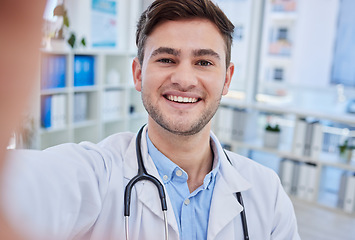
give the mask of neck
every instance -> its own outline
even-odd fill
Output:
[[[154,123],[148,122],[148,134],[150,139],[156,148],[172,161],[184,170],[188,175],[188,185],[191,192],[203,184],[204,177],[212,170],[213,154],[210,144],[210,123],[202,130],[198,133],[190,136],[184,136],[173,134]]]

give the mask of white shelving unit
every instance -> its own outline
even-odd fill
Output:
[[[40,91],[40,97],[63,95],[65,96],[66,102],[64,109],[65,124],[58,127],[40,127],[38,139],[37,148],[42,149],[58,144],[66,142],[73,142],[88,141],[97,142],[114,133],[122,131],[137,131],[138,127],[146,121],[146,114],[144,108],[141,103],[140,94],[134,89],[133,82],[130,72],[131,67],[130,65],[135,55],[134,53],[117,52],[97,50],[90,51],[63,51],[65,52],[42,51],[42,55],[50,56],[55,55],[63,56],[67,59],[66,70],[66,86],[62,88],[45,89]],[[95,62],[95,68],[94,85],[90,86],[74,86],[74,58],[77,56],[88,56],[93,58]],[[85,118],[78,121],[75,120],[75,110],[76,106],[75,97],[78,94],[86,95],[86,101],[84,106],[77,106],[87,108]],[[113,101],[117,102],[114,114],[109,116],[104,110],[108,103],[107,101],[111,102]],[[108,99],[105,103],[105,95],[108,92],[115,92],[116,96],[113,100]],[[38,125],[40,125],[40,118],[38,118]],[[112,82],[112,77],[117,82]],[[111,80],[108,79],[111,74]]]
[[[222,119],[218,113],[215,117],[213,127],[216,134],[222,143],[230,147],[234,151],[247,156],[250,151],[263,153],[272,155],[279,159],[277,164],[279,168],[277,172],[280,173],[280,164],[283,159],[289,159],[298,163],[304,163],[316,165],[315,188],[315,194],[310,201],[338,211],[338,193],[333,193],[329,194],[324,189],[326,174],[328,168],[333,168],[340,172],[346,172],[355,173],[355,160],[348,163],[343,161],[336,150],[332,153],[323,151],[316,157],[307,156],[296,154],[293,150],[297,128],[296,127],[296,121],[305,118],[310,118],[328,122],[332,122],[352,127],[355,127],[355,116],[352,114],[348,114],[339,111],[335,108],[329,110],[329,112],[311,110],[303,108],[300,106],[287,104],[281,105],[274,105],[262,103],[246,103],[230,97],[224,97],[221,102],[221,108],[239,109],[237,111],[247,111],[248,113],[257,117],[255,128],[256,133],[245,133],[246,135],[251,134],[250,137],[246,136],[245,141],[241,140],[235,140],[235,137],[227,134],[230,132],[235,132],[232,125],[241,124],[240,122],[226,121],[225,116]],[[268,148],[264,146],[263,138],[266,121],[267,116],[272,116],[281,127],[281,140],[278,148]],[[349,137],[355,137],[355,131],[341,131],[341,128],[332,128],[322,124],[322,134],[327,133],[328,129],[336,129],[339,135],[345,132]],[[224,124],[230,125],[230,129],[224,130]],[[338,175],[336,181],[341,182]],[[337,149],[337,145],[333,147]]]
[[[65,73],[64,87],[43,87],[43,82],[47,80],[45,74],[41,74],[40,83],[38,87],[38,97],[35,104],[34,116],[36,128],[34,139],[33,148],[42,149],[62,143],[71,142],[91,141],[95,143],[112,134],[124,131],[131,131],[136,132],[147,120],[147,115],[141,102],[140,95],[134,88],[131,70],[131,62],[136,55],[135,38],[135,26],[144,4],[144,0],[117,0],[117,45],[113,48],[90,48],[91,40],[90,24],[91,18],[91,11],[90,1],[66,1],[69,18],[71,22],[71,30],[82,36],[87,36],[88,48],[71,49],[67,47],[59,49],[41,49],[42,61],[47,60],[54,56],[65,59],[65,69],[61,71]],[[93,70],[93,84],[84,84],[84,86],[75,86],[76,58],[78,57],[88,57],[94,64],[89,68]],[[48,99],[56,113],[51,109],[51,115],[44,124],[44,99]],[[53,71],[53,69],[47,69],[42,65],[41,73]],[[55,122],[56,114],[61,115],[63,120]],[[61,104],[53,103],[58,100],[62,96]],[[55,66],[46,66],[50,68]]]

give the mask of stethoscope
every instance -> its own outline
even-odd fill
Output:
[[[130,180],[125,189],[124,200],[124,208],[125,226],[125,230],[126,240],[130,239],[129,238],[129,222],[130,208],[131,192],[134,185],[138,182],[143,180],[147,180],[151,182],[156,186],[159,193],[160,200],[163,213],[164,217],[165,233],[165,239],[168,240],[168,232],[167,211],[167,207],[165,191],[163,186],[161,182],[155,177],[147,173],[143,161],[141,151],[141,141],[143,129],[145,125],[139,130],[136,139],[136,151],[138,167],[138,174]],[[241,213],[241,219],[243,230],[244,240],[249,240],[248,230],[247,225],[245,210],[242,197],[240,192],[235,193],[238,201],[244,209]],[[232,163],[225,151],[224,152],[231,165]]]

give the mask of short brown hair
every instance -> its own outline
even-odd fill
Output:
[[[210,0],[156,0],[143,12],[137,25],[136,38],[136,44],[138,48],[138,58],[140,63],[143,63],[145,43],[147,38],[156,26],[159,23],[170,20],[175,20],[200,18],[209,20],[217,26],[221,33],[225,42],[226,48],[226,67],[228,67],[231,59],[231,55],[232,35],[234,30],[234,26],[219,7]]]

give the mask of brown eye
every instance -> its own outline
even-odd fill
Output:
[[[165,63],[165,64],[174,63],[173,60],[165,58],[161,59],[159,59],[158,62]]]
[[[198,61],[197,64],[197,65],[204,66],[208,66],[212,65],[212,63],[208,61],[204,60],[200,60],[202,61]]]

